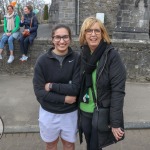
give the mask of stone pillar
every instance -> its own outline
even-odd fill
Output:
[[[49,21],[51,25],[52,26],[58,23],[65,24],[66,24],[71,28],[72,34],[72,35],[76,35],[76,25],[75,16],[76,14],[75,9],[76,11],[75,6],[75,0],[53,0],[52,3],[51,7],[50,8],[50,21]]]
[[[117,21],[115,29],[113,33],[113,38],[116,39],[131,39],[144,40],[148,40],[149,38],[149,6],[150,2],[148,2],[148,7],[144,7],[144,0],[141,0],[139,3],[138,7],[135,6],[135,0],[121,0],[121,1],[118,12],[117,17]]]
[[[70,29],[71,28],[73,36],[74,35],[76,34],[75,30],[76,31],[75,14],[75,0],[59,0],[59,23],[63,23],[69,25]]]
[[[58,4],[57,0],[52,0],[52,1],[49,12],[49,22],[51,27],[56,24],[58,23],[59,17],[59,2]]]

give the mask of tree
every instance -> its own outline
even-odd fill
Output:
[[[48,20],[48,5],[45,5],[44,8],[44,14],[43,18],[44,20]]]
[[[17,12],[21,18],[21,16],[22,16],[24,12],[23,11],[24,6],[28,5],[32,5],[34,10],[37,9],[39,10],[38,14],[40,17],[42,21],[43,17],[43,9],[45,4],[45,0],[0,0],[0,4],[1,14],[1,19],[3,18],[2,16],[6,14],[7,12],[7,10],[6,5],[7,7],[10,3],[11,4],[12,1],[16,1],[17,3],[15,7],[14,6],[15,12]],[[50,2],[47,4],[50,5]]]

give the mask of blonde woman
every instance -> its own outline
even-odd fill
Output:
[[[87,17],[84,21],[81,27],[79,38],[80,45],[82,46],[81,61],[82,59],[81,70],[82,76],[80,96],[79,98],[80,102],[80,117],[79,121],[80,133],[84,133],[87,145],[87,150],[100,150],[105,145],[105,141],[112,140],[111,138],[115,138],[117,142],[125,135],[121,128],[124,128],[123,119],[123,105],[125,93],[125,89],[126,73],[125,68],[122,62],[118,53],[114,48],[111,43],[109,36],[102,22],[94,17]],[[94,99],[94,94],[97,100],[98,107],[103,107],[110,108],[110,123],[111,133],[115,137],[109,137],[107,132],[98,133],[97,129],[92,127],[92,118],[95,106]]]

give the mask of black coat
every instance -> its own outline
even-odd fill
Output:
[[[97,77],[96,81],[97,85],[96,84],[97,90],[97,95],[98,103],[99,107],[109,107],[110,109],[110,126],[114,128],[119,128],[120,126],[123,130],[124,128],[123,109],[124,102],[125,90],[126,73],[125,68],[117,51],[110,45],[109,45],[101,58],[97,69]],[[114,137],[108,132],[104,133],[99,133],[99,146],[103,146],[100,144],[107,140],[109,141],[114,140]],[[108,137],[109,135],[109,139]]]
[[[29,37],[30,45],[36,37],[37,36],[38,22],[37,18],[33,12],[29,13],[31,14],[25,14],[24,17],[24,21],[22,24],[20,21],[20,27],[23,27],[24,25],[24,29],[29,29],[30,31],[30,36]],[[31,22],[31,17],[32,19],[32,25]],[[31,23],[31,28],[30,26]]]
[[[119,128],[120,127],[124,129],[123,111],[124,99],[125,93],[125,89],[126,73],[125,68],[120,57],[118,53],[111,44],[109,45],[107,45],[106,49],[101,58],[99,61],[97,69],[96,82],[97,95],[98,105],[100,107],[105,107],[110,108],[110,126],[115,128]],[[111,131],[109,132],[98,133],[99,148],[104,146],[108,142],[109,144],[109,141],[114,141],[114,137]]]

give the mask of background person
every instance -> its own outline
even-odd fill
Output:
[[[80,86],[79,79],[80,64],[79,58],[79,54],[75,52],[69,47],[71,40],[71,32],[69,27],[65,25],[56,25],[52,31],[52,42],[54,46],[45,54],[38,58],[37,62],[36,62],[34,75],[33,82],[35,94],[41,106],[39,114],[39,120],[40,134],[42,138],[46,143],[46,150],[57,150],[57,144],[60,136],[62,141],[63,147],[64,150],[74,150],[75,148],[74,144],[76,140],[77,128],[77,98],[79,91]]]
[[[24,25],[24,30],[25,30],[29,31],[30,35],[26,37],[25,38],[22,34],[21,37],[19,39],[20,44],[20,48],[22,55],[23,56],[19,59],[22,61],[27,61],[28,57],[27,55],[28,53],[29,44],[32,44],[37,35],[38,23],[38,22],[37,18],[33,12],[33,10],[32,6],[28,5],[24,7],[24,16],[22,16],[20,24],[20,27],[23,27]]]
[[[15,38],[16,40],[19,34],[20,25],[19,27],[20,19],[20,18],[14,11],[14,9],[12,5],[8,5],[7,8],[8,13],[4,16],[4,32],[5,32],[2,37],[0,43],[0,59],[2,59],[2,55],[1,55],[3,50],[6,43],[8,42],[10,54],[9,58],[7,62],[8,63],[12,63],[14,59],[14,45],[13,43]]]
[[[92,87],[98,102],[98,107],[105,107],[110,108],[110,126],[115,137],[117,141],[123,137],[124,133],[120,128],[124,128],[123,117],[123,106],[125,93],[125,89],[126,73],[125,68],[122,62],[118,53],[111,44],[111,42],[107,32],[103,24],[99,20],[94,17],[87,17],[84,21],[81,27],[79,38],[80,45],[82,46],[81,61],[81,69],[82,77],[80,97],[80,111],[81,109],[79,124],[80,129],[80,133],[84,133],[87,145],[87,150],[99,150],[99,143],[104,141],[109,137],[106,132],[101,134],[101,139],[99,139],[100,134],[96,129],[92,128],[92,117],[95,106],[94,99],[93,101]]]

